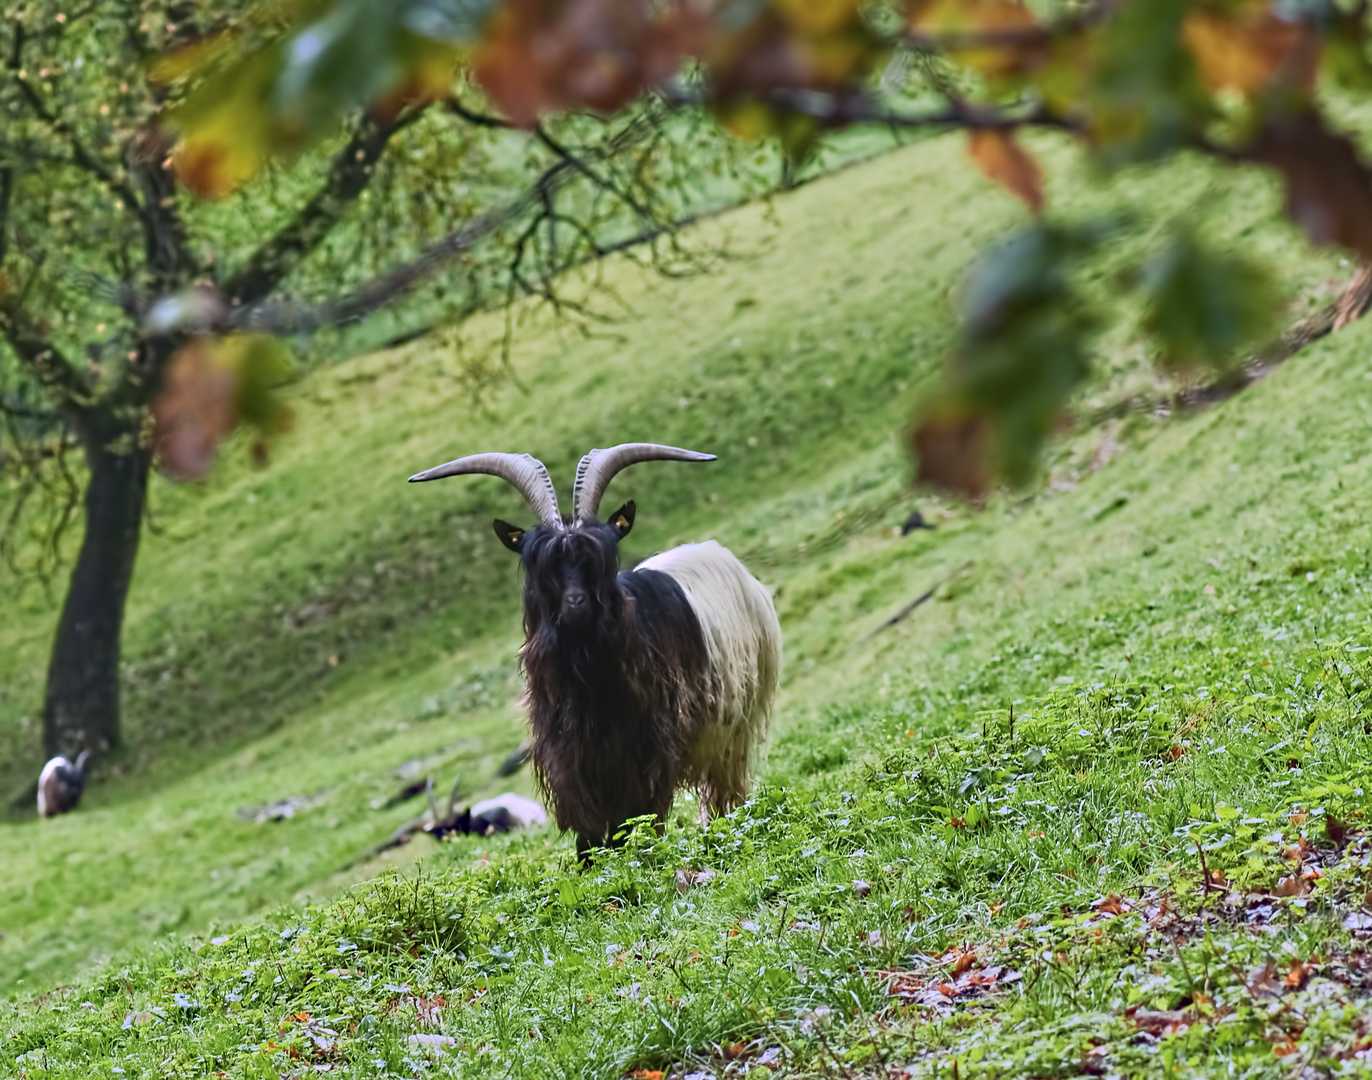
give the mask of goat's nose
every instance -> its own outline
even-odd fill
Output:
[[[564,603],[567,608],[574,610],[579,609],[585,605],[587,600],[587,595],[582,591],[576,590],[566,592],[564,599]]]

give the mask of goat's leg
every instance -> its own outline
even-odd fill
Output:
[[[579,834],[576,843],[576,850],[578,861],[583,869],[589,869],[593,861],[593,850],[600,845],[596,840],[584,834]]]

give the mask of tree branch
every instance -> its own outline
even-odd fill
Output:
[[[186,276],[196,274],[198,263],[188,244],[186,229],[177,206],[175,178],[166,164],[166,146],[156,134],[148,133],[130,143],[127,152],[129,170],[143,193],[141,217],[145,241],[145,257],[156,287],[160,289],[176,286]]]
[[[1066,15],[1054,21],[1009,27],[985,27],[976,29],[930,32],[914,29],[906,30],[898,39],[908,47],[917,50],[964,51],[1001,48],[1018,49],[1048,46],[1055,40],[1090,29],[1116,15],[1121,0],[1097,0],[1076,8]]]
[[[388,121],[364,118],[348,142],[335,157],[323,186],[297,214],[294,219],[253,254],[233,275],[223,287],[224,294],[236,305],[253,305],[265,299],[325,238],[369,184],[391,138],[419,118],[423,109],[413,108]]]
[[[130,210],[142,219],[144,210],[135,191],[128,183],[118,180],[114,174],[85,148],[73,129],[50,111],[28,78],[16,78],[14,82],[39,118],[63,139],[71,149],[71,162],[78,168],[93,176],[114,195],[123,200]]]
[[[208,329],[218,331],[248,331],[279,334],[310,333],[325,327],[354,322],[386,306],[439,271],[451,259],[469,250],[480,241],[544,202],[548,194],[563,183],[574,170],[568,163],[561,162],[547,171],[534,186],[512,202],[474,217],[459,228],[427,247],[419,256],[380,275],[350,294],[313,305],[262,302],[232,307]]]
[[[961,100],[951,100],[941,111],[921,114],[906,114],[885,107],[863,94],[834,94],[809,90],[774,89],[758,96],[759,100],[776,111],[810,117],[826,127],[839,128],[858,123],[874,123],[893,128],[912,129],[1007,129],[1021,127],[1045,127],[1079,133],[1084,129],[1080,121],[1054,113],[1042,105],[1025,110],[1016,111],[980,106]],[[707,96],[678,89],[663,91],[663,100],[672,107],[704,105]]]
[[[36,409],[24,404],[12,402],[0,395],[0,412],[7,416],[46,423],[53,422],[59,422],[63,419],[60,414],[52,411]]]
[[[8,161],[0,170],[0,265],[4,262],[8,249],[8,235],[7,230],[9,211],[13,193],[14,177],[14,165]],[[22,50],[24,39],[24,26],[16,19],[12,24],[12,37],[10,53],[6,61],[6,69],[17,74],[20,67]]]
[[[76,414],[84,413],[93,390],[83,375],[66,360],[55,346],[41,337],[14,304],[6,304],[0,311],[0,330],[19,360],[42,386],[60,402],[62,408],[75,410]]]
[[[464,105],[454,97],[449,97],[443,104],[446,111],[475,126],[490,128],[510,130],[514,126],[507,121],[500,118],[475,112]]]

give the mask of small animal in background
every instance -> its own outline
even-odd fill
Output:
[[[912,511],[904,524],[900,527],[900,536],[906,536],[916,530],[923,529],[932,530],[937,527],[927,522],[920,511],[917,509]]]
[[[547,823],[547,814],[543,807],[532,800],[509,792],[474,804],[460,813],[424,826],[424,830],[437,839],[455,833],[488,836]]]
[[[714,456],[658,444],[630,443],[588,452],[577,467],[571,516],[560,515],[555,488],[543,463],[526,454],[486,453],[464,457],[410,477],[412,482],[469,474],[498,475],[522,493],[539,520],[530,530],[497,520],[493,525],[500,542],[520,556],[525,573],[523,600],[526,640],[520,652],[531,728],[530,758],[559,828],[577,833],[577,851],[584,861],[592,848],[613,842],[617,831],[631,818],[649,815],[664,819],[679,788],[694,787],[700,795],[703,816],[728,812],[746,798],[752,767],[767,731],[780,670],[781,633],[770,592],[731,553],[714,541],[680,546],[650,558],[631,571],[619,571],[619,544],[633,526],[636,505],[630,501],[601,521],[598,516],[601,496],[615,474],[634,463],[655,460],[706,462]]]
[[[37,791],[37,807],[40,817],[51,817],[68,812],[76,808],[83,791],[91,754],[90,750],[82,750],[74,764],[63,756],[56,756],[47,762],[40,775]]]

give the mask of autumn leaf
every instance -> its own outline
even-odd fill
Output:
[[[1277,170],[1284,180],[1287,215],[1305,230],[1310,240],[1317,245],[1336,244],[1372,259],[1372,172],[1360,158],[1348,137],[1329,131],[1319,113],[1308,109],[1292,116],[1270,118],[1243,152],[1244,157]]]
[[[983,174],[1021,200],[1036,215],[1043,209],[1042,171],[1037,161],[1020,146],[1009,131],[999,128],[983,128],[971,131],[968,148],[970,156]]]
[[[1331,843],[1340,849],[1346,845],[1352,834],[1352,830],[1349,824],[1343,821],[1331,812],[1326,810],[1324,821],[1326,833]]]
[[[1214,107],[1195,70],[1194,60],[1179,39],[1184,18],[1192,8],[1191,0],[1151,0],[1119,5],[1114,16],[1090,37],[1091,49],[1080,59],[1090,73],[1080,95],[1097,160],[1109,167],[1159,159],[1191,140],[1211,116]]]
[[[1245,980],[1245,985],[1249,992],[1256,997],[1279,997],[1283,989],[1283,984],[1274,965],[1270,961],[1250,971]]]
[[[1282,898],[1287,898],[1303,896],[1311,891],[1311,886],[1309,880],[1298,874],[1293,874],[1280,880],[1273,890],[1273,895]]]
[[[923,0],[909,5],[906,24],[916,35],[938,45],[940,37],[947,40],[947,52],[957,62],[993,80],[1005,79],[1041,69],[1053,56],[1053,38],[1026,5],[1015,0]]]
[[[1313,971],[1312,965],[1298,959],[1293,959],[1290,964],[1289,969],[1283,981],[1286,986],[1296,988],[1303,988],[1310,978]]]
[[[161,467],[174,478],[191,481],[202,479],[214,462],[219,445],[242,423],[257,430],[252,452],[259,463],[265,460],[266,440],[289,429],[294,414],[276,395],[277,388],[290,372],[289,360],[279,340],[261,335],[240,335],[218,340],[199,335],[175,354],[164,373],[162,388],[152,404],[154,453]]]
[[[1091,906],[1099,913],[1118,916],[1127,910],[1126,903],[1120,895],[1111,893],[1106,897],[1093,902]]]
[[[1264,4],[1234,13],[1222,12],[1206,7],[1195,7],[1187,12],[1182,28],[1182,40],[1195,59],[1201,80],[1211,90],[1234,90],[1249,98],[1279,78],[1306,94],[1313,93],[1321,46],[1320,39],[1308,23],[1280,17]]]
[[[1197,1014],[1193,1009],[1177,1010],[1149,1010],[1136,1007],[1125,1013],[1137,1028],[1160,1038],[1184,1032],[1196,1022]]]
[[[972,499],[981,499],[990,487],[992,472],[989,457],[991,426],[985,418],[972,412],[936,408],[926,412],[913,429],[910,440],[917,464],[916,481],[960,493]]]
[[[238,67],[212,78],[170,115],[170,127],[183,136],[171,157],[173,171],[183,183],[201,198],[220,198],[247,182],[260,170],[272,151],[271,120],[265,109],[280,53],[270,48]]]
[[[609,114],[651,87],[673,74],[688,52],[698,47],[703,33],[699,22],[673,9],[669,18],[641,0],[506,0],[497,8],[475,53],[474,76],[504,114],[518,126],[531,127],[542,114],[571,107],[587,107]]]
[[[180,480],[200,480],[206,475],[215,458],[218,446],[236,427],[238,419],[234,403],[236,380],[231,369],[220,362],[209,338],[197,337],[180,350],[169,362],[161,391],[152,403],[155,457],[167,473]]]
[[[252,178],[272,154],[295,154],[337,129],[340,118],[360,106],[388,116],[410,103],[435,99],[450,90],[463,48],[475,42],[492,0],[473,0],[443,13],[421,0],[396,0],[390,3],[355,3],[307,7],[302,19],[280,36],[253,37],[249,45],[226,35],[163,61],[153,69],[153,79],[173,82],[194,74],[201,77],[167,113],[166,125],[182,139],[172,159],[178,177],[201,197],[219,198]]]
[[[971,949],[954,950],[949,968],[949,974],[955,977],[969,970],[977,961],[975,951]]]

